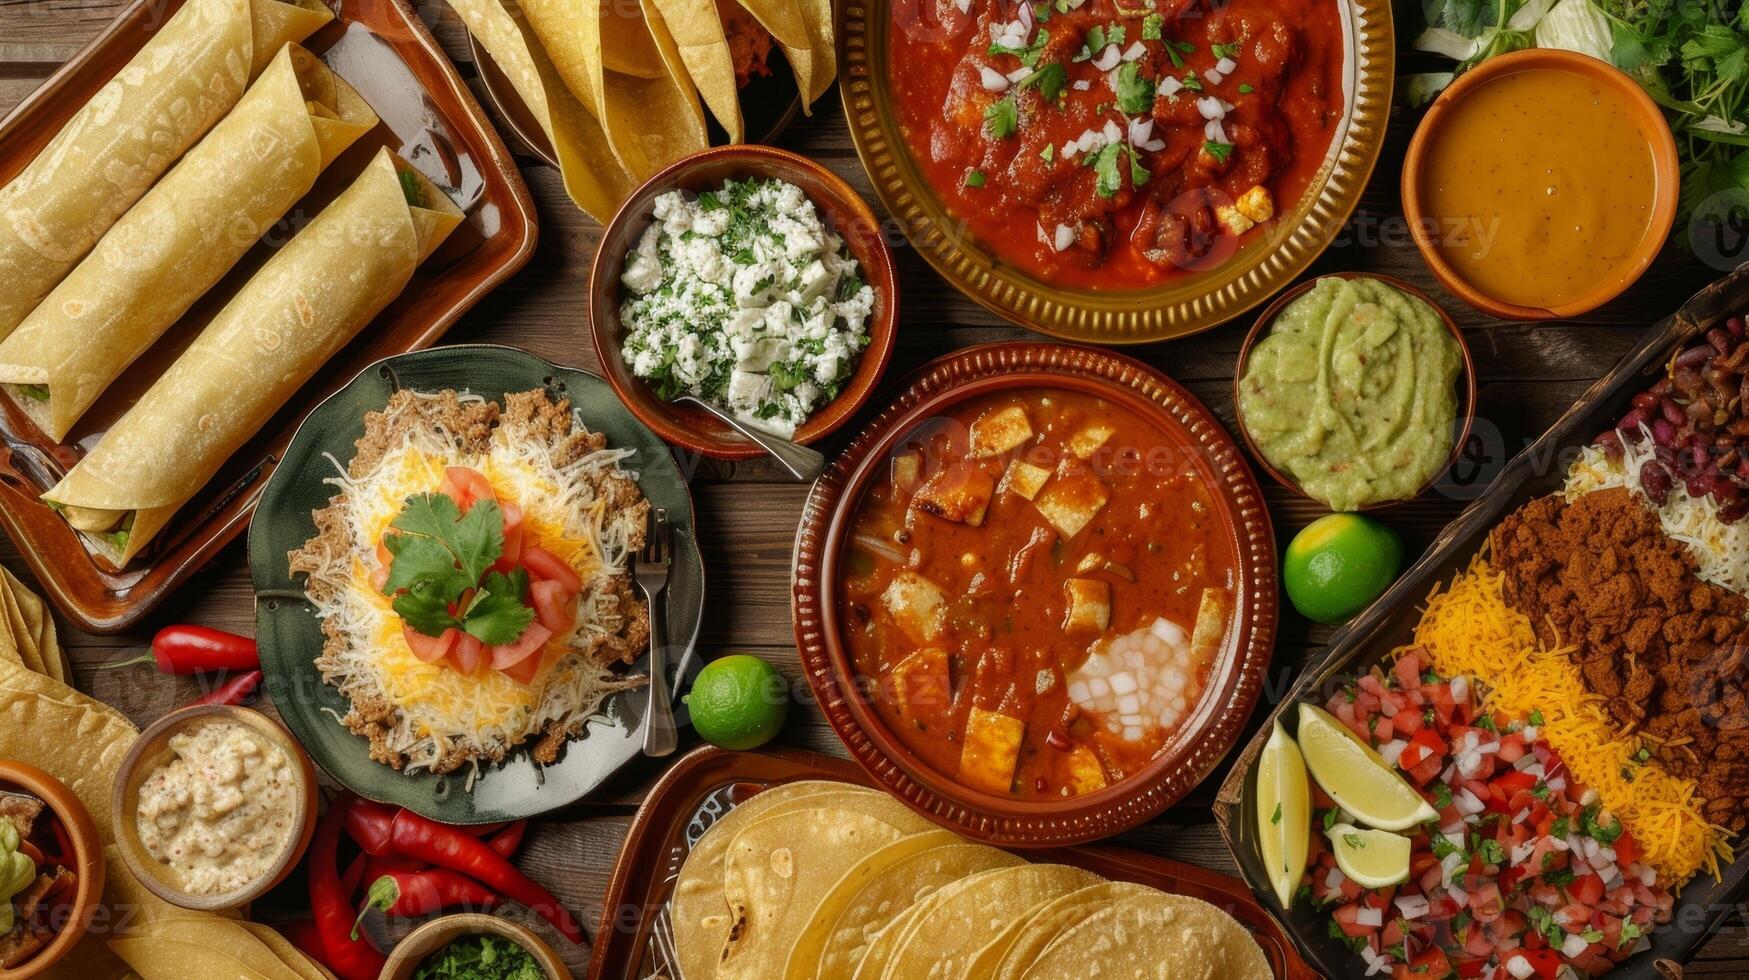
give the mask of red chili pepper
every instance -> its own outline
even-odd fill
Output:
[[[256,642],[250,638],[204,626],[192,625],[172,625],[161,629],[153,638],[150,654],[105,665],[101,669],[119,668],[155,661],[158,670],[164,673],[180,675],[227,670],[252,670],[260,666]]]
[[[368,854],[361,852],[355,856],[341,876],[340,880],[342,891],[349,898],[357,893],[359,887],[363,880],[370,858]]]
[[[352,930],[352,938],[357,939],[359,926],[370,911],[374,910],[395,916],[410,917],[426,915],[451,907],[464,907],[471,911],[485,911],[500,901],[500,896],[485,886],[465,875],[443,868],[432,868],[420,871],[408,871],[385,874],[372,882]]]
[[[332,969],[328,964],[320,933],[313,919],[298,919],[278,924],[278,929],[294,946],[317,963],[326,969]]]
[[[490,836],[508,825],[507,821],[470,825],[461,828],[473,836],[483,838]]]
[[[529,878],[484,843],[468,834],[432,821],[403,809],[394,819],[392,841],[397,852],[474,878],[502,895],[526,906],[551,924],[575,945],[585,942],[584,933],[570,913],[551,892]]]
[[[309,898],[328,967],[344,980],[375,980],[385,964],[385,958],[368,944],[351,938],[349,924],[353,911],[349,895],[344,894],[337,864],[339,838],[355,799],[352,794],[343,794],[337,797],[318,823],[309,851],[307,873]]]
[[[507,859],[513,856],[523,841],[527,827],[527,820],[519,820],[505,826],[501,831],[486,840],[486,844],[495,852]]]
[[[372,882],[385,875],[399,873],[420,871],[428,867],[426,863],[394,854],[380,856],[368,856],[361,882]]]
[[[240,705],[250,697],[259,686],[264,676],[262,671],[257,669],[236,674],[210,692],[194,700],[191,704],[202,705]]]
[[[349,836],[369,855],[380,857],[392,853],[391,840],[393,820],[399,811],[397,807],[361,799],[354,801],[346,817],[345,828]]]

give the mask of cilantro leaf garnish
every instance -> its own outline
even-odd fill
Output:
[[[985,126],[992,137],[1002,139],[1014,134],[1018,125],[1018,108],[1011,94],[986,106],[983,117]]]
[[[403,510],[391,524],[393,529],[435,539],[449,551],[455,562],[471,583],[478,580],[503,551],[503,523],[500,509],[494,500],[481,500],[464,515],[451,497],[441,493],[425,493],[406,498]]]
[[[1144,17],[1142,28],[1142,40],[1158,40],[1162,39],[1163,17],[1158,13],[1150,13]]]
[[[1156,89],[1155,82],[1140,73],[1140,65],[1135,62],[1126,62],[1118,69],[1114,87],[1118,108],[1127,115],[1136,116],[1147,112],[1153,104]]]
[[[1234,148],[1235,144],[1206,140],[1203,149],[1218,162],[1223,163],[1227,160]]]
[[[463,628],[486,644],[504,644],[514,642],[535,619],[535,610],[525,604],[528,579],[526,570],[519,568],[506,575],[496,571],[489,573],[470,603],[463,618]]]
[[[410,495],[382,541],[392,558],[382,592],[394,596],[392,607],[408,627],[427,636],[440,636],[448,629],[461,629],[487,644],[509,644],[519,637],[536,616],[527,604],[528,574],[520,567],[507,574],[488,570],[503,552],[503,517],[496,500],[479,500],[464,515],[454,500],[444,493]]]

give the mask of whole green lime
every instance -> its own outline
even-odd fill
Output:
[[[698,675],[689,694],[683,700],[688,707],[693,728],[706,740],[724,749],[745,750],[760,746],[775,737],[786,718],[789,702],[787,681],[769,664],[756,656],[737,654],[720,658],[706,665]]]
[[[1378,598],[1397,577],[1402,561],[1402,543],[1395,532],[1381,523],[1359,514],[1342,513],[1324,516],[1299,532],[1287,547],[1282,568],[1283,585],[1293,606],[1304,616],[1317,622],[1333,625],[1347,620]]]

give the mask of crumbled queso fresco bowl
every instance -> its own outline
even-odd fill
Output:
[[[624,259],[619,317],[625,331],[621,353],[630,374],[649,383],[663,401],[691,393],[771,433],[789,439],[818,408],[833,400],[855,373],[859,357],[868,346],[875,295],[864,271],[801,187],[774,177],[727,181],[695,195],[673,189],[653,200],[653,221]]]

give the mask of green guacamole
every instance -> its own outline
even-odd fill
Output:
[[[1326,278],[1284,308],[1251,353],[1240,385],[1239,404],[1246,431],[1268,462],[1294,480],[1308,494],[1336,511],[1350,511],[1368,504],[1410,498],[1445,465],[1452,448],[1457,407],[1454,384],[1461,365],[1461,352],[1436,311],[1423,301],[1375,279]]]

